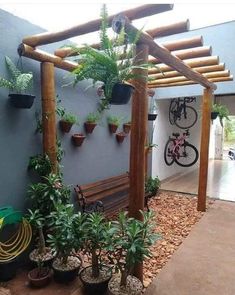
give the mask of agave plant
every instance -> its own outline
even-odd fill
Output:
[[[18,93],[24,93],[24,92],[32,87],[33,78],[33,74],[31,72],[27,73],[22,73],[14,64],[11,59],[7,56],[5,58],[6,65],[10,75],[11,75],[11,78],[8,80],[4,78],[0,77],[0,87],[2,87],[7,88],[11,90],[15,90]]]

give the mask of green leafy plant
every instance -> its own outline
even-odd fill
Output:
[[[145,193],[149,193],[151,196],[155,196],[159,188],[161,183],[158,177],[152,178],[151,176],[147,178],[145,182]]]
[[[101,213],[97,212],[95,212],[88,215],[86,219],[85,234],[85,242],[84,246],[85,252],[89,253],[91,255],[92,267],[92,276],[95,278],[99,277],[100,269],[102,262],[102,251],[106,247],[108,230],[110,230],[109,227],[110,223],[106,222],[104,217]]]
[[[213,104],[212,107],[212,112],[217,112],[219,117],[221,126],[223,127],[223,119],[229,120],[229,112],[228,108],[224,105],[220,104]]]
[[[32,87],[33,78],[33,74],[31,72],[27,73],[22,73],[14,64],[11,59],[7,56],[5,58],[6,65],[8,70],[11,77],[9,80],[8,80],[4,78],[0,77],[0,87],[2,87],[10,89],[11,91],[15,90],[18,94],[24,93],[24,92]]]
[[[100,118],[100,114],[95,112],[91,113],[90,112],[87,116],[85,121],[89,123],[96,123],[98,122]]]
[[[139,38],[139,34],[135,35],[131,34],[127,35],[122,27],[120,34],[115,35],[114,39],[109,38],[107,33],[108,25],[108,16],[106,8],[104,4],[101,11],[100,43],[100,50],[87,46],[80,48],[73,46],[71,47],[74,53],[80,54],[77,60],[79,65],[73,72],[74,76],[74,85],[85,79],[92,79],[94,84],[97,82],[102,82],[104,86],[103,88],[105,100],[109,101],[112,95],[112,90],[115,84],[120,83],[130,83],[134,78],[143,77],[139,74],[133,73],[133,69],[146,69],[152,65],[145,63],[138,65],[133,65],[135,45]],[[103,107],[106,108],[107,104],[103,103]]]
[[[44,154],[46,155],[40,154],[38,154],[34,156],[31,156],[29,160],[28,167],[29,170],[33,170],[38,173],[38,175],[42,177],[45,176],[49,175],[52,171],[52,166],[49,158],[48,155]]]
[[[79,121],[77,116],[76,116],[70,112],[66,112],[66,109],[62,107],[57,107],[56,111],[58,115],[59,115],[62,120],[72,124],[76,124],[79,125]]]
[[[74,212],[74,206],[71,204],[67,204],[65,205],[59,202],[55,206],[55,211],[51,212],[49,216],[53,226],[52,229],[52,233],[48,235],[48,242],[51,246],[51,247],[55,249],[57,253],[57,257],[61,260],[61,265],[67,265],[68,257],[72,254],[72,250],[77,246],[81,246],[82,235],[83,231],[79,229],[79,236],[74,233],[83,225],[84,216],[80,212],[76,214]]]
[[[137,219],[127,217],[127,212],[121,212],[118,217],[118,221],[113,221],[111,227],[111,232],[112,234],[107,248],[109,252],[108,257],[112,264],[114,264],[117,271],[119,271],[121,275],[120,285],[124,287],[126,286],[127,280],[128,275],[132,274],[134,268],[136,264],[140,263],[147,257],[151,257],[150,246],[160,237],[154,233],[154,225],[152,221],[154,217],[153,212],[144,212],[140,211],[143,216],[143,221],[135,220]]]
[[[122,117],[111,115],[110,114],[107,118],[107,120],[108,124],[112,124],[117,126],[118,127],[121,123],[123,119]]]
[[[51,212],[55,210],[55,204],[61,201],[64,205],[65,204],[69,202],[70,195],[70,191],[69,187],[62,184],[62,180],[60,176],[59,176],[55,174],[51,173],[47,176],[42,177],[43,182],[34,184],[31,184],[27,192],[30,199],[32,203],[32,207],[33,209],[37,209],[45,216],[49,214]]]
[[[45,253],[46,251],[45,239],[43,231],[43,228],[45,224],[45,217],[41,214],[39,210],[37,209],[33,211],[29,209],[28,210],[29,214],[28,212],[27,218],[32,227],[38,231],[38,240],[39,238],[38,245],[38,253],[41,254]]]

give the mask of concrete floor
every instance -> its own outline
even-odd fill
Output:
[[[235,273],[235,203],[227,202],[216,200],[214,204],[210,207],[208,211],[194,227],[188,236],[147,290],[145,295],[235,295],[235,282],[234,284]]]
[[[234,184],[235,176],[235,161],[229,160],[211,160],[209,163],[208,177],[207,194],[209,197],[224,200],[235,201],[235,182]],[[161,185],[161,189],[173,191],[193,194],[197,195],[198,191],[198,169],[191,172],[177,174],[163,181]]]

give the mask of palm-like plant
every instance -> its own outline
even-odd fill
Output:
[[[10,89],[10,90],[14,90],[18,93],[24,93],[24,92],[32,87],[33,78],[33,74],[31,72],[27,73],[24,73],[19,70],[14,64],[11,59],[7,56],[5,58],[5,63],[6,61],[7,68],[11,77],[9,80],[8,80],[4,78],[0,77],[0,87],[4,87]]]

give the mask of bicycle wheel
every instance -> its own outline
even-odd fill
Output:
[[[165,146],[164,153],[164,158],[165,162],[168,166],[172,165],[175,160],[175,158],[173,154],[172,155],[172,151],[174,146],[174,140],[170,138],[167,142]]]
[[[186,113],[184,114],[183,110],[180,117],[175,117],[175,125],[180,128],[183,129],[187,129],[192,127],[196,123],[198,116],[197,112],[196,111],[193,107],[189,106],[186,106]]]
[[[177,117],[176,118],[176,113],[178,108],[178,104],[176,99],[175,99],[171,100],[171,102],[169,108],[169,121],[171,125],[175,124],[176,119]]]
[[[189,167],[193,165],[197,162],[199,155],[198,151],[195,146],[187,142],[185,142],[185,144],[180,147],[179,152],[179,157],[175,158],[175,162],[180,166],[185,167]]]

